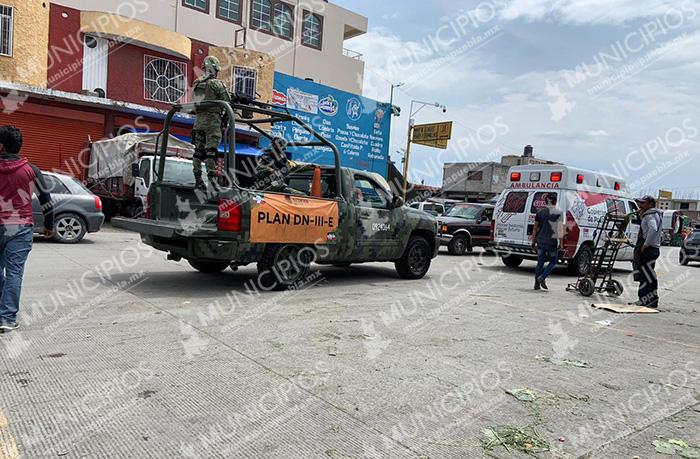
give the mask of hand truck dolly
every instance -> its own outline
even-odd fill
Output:
[[[606,214],[598,223],[593,239],[595,244],[592,263],[588,273],[578,279],[576,283],[568,284],[566,291],[574,290],[587,297],[591,296],[595,293],[607,293],[611,296],[620,297],[624,291],[623,285],[618,281],[612,278],[612,273],[620,250],[626,245],[633,246],[625,232],[630,221],[630,216],[614,212]]]

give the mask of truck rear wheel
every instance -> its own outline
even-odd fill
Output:
[[[512,255],[505,255],[501,257],[504,264],[506,266],[510,268],[515,268],[519,267],[522,263],[524,259],[522,256]]]
[[[427,273],[430,267],[432,258],[430,245],[426,239],[420,236],[414,236],[409,241],[404,253],[400,259],[395,262],[395,267],[400,277],[406,279],[419,279],[424,277]]]
[[[297,285],[307,277],[310,271],[310,266],[314,258],[312,249],[306,246],[290,244],[278,244],[276,245],[268,245],[265,250],[261,259],[258,263],[259,280],[262,288],[274,290],[285,290]]]
[[[225,270],[229,265],[229,261],[206,261],[188,260],[188,262],[193,268],[202,273],[209,274],[216,274],[221,272]]]

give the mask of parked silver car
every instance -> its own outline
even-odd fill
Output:
[[[42,172],[46,183],[47,190],[51,195],[54,213],[54,239],[61,243],[79,243],[87,233],[93,233],[100,230],[104,222],[105,217],[102,211],[102,203],[99,197],[90,192],[81,182],[72,177],[61,174],[49,172]],[[44,219],[38,199],[35,194],[32,201],[35,226],[34,224],[35,233],[42,234]]]

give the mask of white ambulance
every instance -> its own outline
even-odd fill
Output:
[[[536,252],[531,249],[531,239],[537,211],[545,206],[546,195],[554,193],[558,196],[558,208],[564,217],[563,226],[564,245],[560,250],[560,262],[566,263],[571,274],[584,275],[589,271],[593,257],[596,229],[600,220],[609,212],[624,214],[638,211],[637,204],[630,195],[623,179],[606,173],[581,169],[560,165],[529,165],[510,168],[507,185],[498,199],[492,223],[492,244],[495,251],[500,254],[505,265],[511,267],[517,267],[526,259],[536,260]],[[618,254],[618,261],[633,261],[634,248],[625,246]],[[627,236],[635,243],[640,225],[633,221],[627,228]]]

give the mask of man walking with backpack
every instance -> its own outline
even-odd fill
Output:
[[[33,241],[33,224],[32,197],[33,192],[37,193],[45,219],[44,235],[49,239],[53,234],[53,215],[50,196],[45,185],[41,171],[19,155],[23,141],[21,131],[13,126],[1,126],[0,131],[0,334],[18,329],[17,318],[24,269]]]

